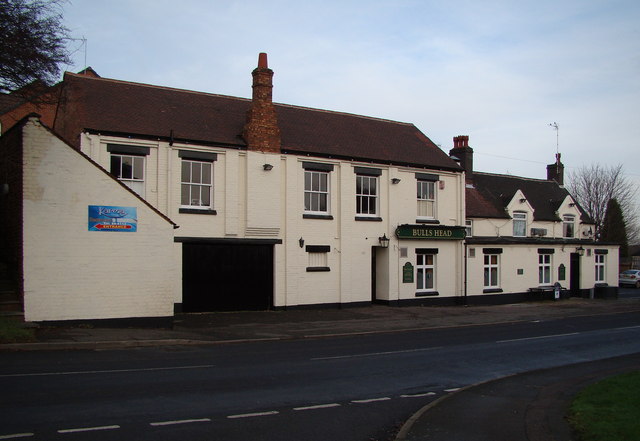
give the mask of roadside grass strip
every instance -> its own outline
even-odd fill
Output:
[[[640,386],[640,370],[629,373],[615,376],[591,385],[582,390],[571,404],[568,417],[570,423],[581,441],[640,441]]]

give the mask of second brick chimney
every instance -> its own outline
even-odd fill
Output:
[[[473,173],[473,150],[468,144],[469,136],[465,136],[461,135],[453,138],[454,147],[450,150],[449,155],[456,157],[459,161],[461,166],[464,170],[466,174],[467,179],[471,178]]]
[[[275,108],[272,101],[273,77],[273,71],[268,68],[267,53],[259,53],[258,67],[252,71],[253,81],[252,101],[248,111],[246,121],[242,135],[247,145],[248,150],[278,153],[281,151],[281,141],[279,128]]]
[[[547,165],[547,180],[552,181],[556,181],[560,185],[564,185],[564,166],[560,160],[561,154],[557,152],[556,157],[556,163]]]

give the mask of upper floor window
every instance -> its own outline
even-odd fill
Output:
[[[417,173],[415,174],[417,181],[417,217],[420,219],[436,219],[437,215],[436,208],[437,208],[436,193],[436,184],[439,179],[438,175],[426,173]]]
[[[119,180],[143,198],[145,197],[145,157],[150,153],[150,148],[146,147],[111,144],[107,144],[107,151],[111,153],[110,164],[110,172]]]
[[[334,168],[333,164],[310,162],[302,162],[304,173],[304,218],[321,219],[333,219],[330,214],[331,208],[331,173]]]
[[[355,167],[356,177],[356,215],[366,217],[377,217],[379,214],[379,191],[378,180],[382,170],[376,169],[372,169],[360,167]]]
[[[417,181],[417,205],[418,217],[432,219],[436,218],[435,217],[436,199],[435,182],[425,181]]]
[[[215,153],[184,150],[179,150],[178,155],[181,160],[181,188],[180,213],[190,213],[215,214],[213,207],[213,194],[214,189],[213,185],[214,171],[213,163],[217,160],[217,154]]]
[[[184,158],[182,159],[181,180],[181,206],[186,208],[203,209],[212,209],[213,169],[212,162],[197,161]]]
[[[575,235],[575,216],[571,215],[564,215],[563,218],[563,237],[566,238],[573,238]]]
[[[469,219],[466,219],[465,221],[465,225],[466,237],[472,237],[473,235],[473,220]]]
[[[329,214],[329,173],[325,171],[304,170],[304,177],[305,182],[304,187],[304,209],[306,213]]]
[[[520,237],[526,237],[527,218],[527,214],[523,212],[513,212],[513,236]]]

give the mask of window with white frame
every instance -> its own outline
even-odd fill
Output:
[[[318,214],[329,214],[329,173],[325,171],[305,170],[304,173],[304,209],[305,213]]]
[[[179,150],[178,155],[181,160],[181,180],[180,213],[206,214],[216,214],[214,207],[214,163],[217,159],[217,153],[186,150]]]
[[[418,218],[429,219],[436,219],[436,183],[432,181],[417,180],[417,214]]]
[[[431,292],[436,290],[436,264],[437,250],[416,250],[416,287],[417,293]]]
[[[107,150],[110,154],[110,172],[120,181],[143,198],[145,197],[145,163],[146,157],[150,152],[150,148],[141,146],[131,145],[107,144]]]
[[[473,235],[473,220],[469,219],[466,219],[465,221],[465,225],[466,237],[472,237]]]
[[[495,289],[499,288],[499,262],[500,254],[484,254],[484,289]]]
[[[571,215],[564,215],[563,218],[563,237],[566,238],[573,238],[575,235],[575,216]]]
[[[123,183],[143,198],[145,195],[144,177],[145,173],[145,157],[143,156],[119,154],[111,154],[110,172],[115,176]]]
[[[539,266],[538,264],[539,272],[539,285],[547,285],[551,284],[551,268],[552,254],[539,254]]]
[[[523,212],[513,212],[513,237],[526,237],[527,217],[527,213]]]
[[[185,208],[202,209],[210,210],[213,206],[212,202],[213,190],[213,164],[209,162],[194,160],[186,158],[182,158],[181,177],[181,207]]]
[[[356,213],[358,216],[371,217],[377,217],[379,212],[379,201],[378,176],[380,176],[380,171],[373,168],[371,173],[367,169],[356,167]]]
[[[604,283],[606,280],[606,273],[605,269],[606,261],[606,254],[595,254],[595,283]]]

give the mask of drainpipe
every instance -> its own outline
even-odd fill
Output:
[[[465,241],[464,246],[464,297],[463,304],[464,306],[468,306],[467,290],[467,282],[468,284],[467,275],[467,263],[468,259],[467,250],[467,244]]]

